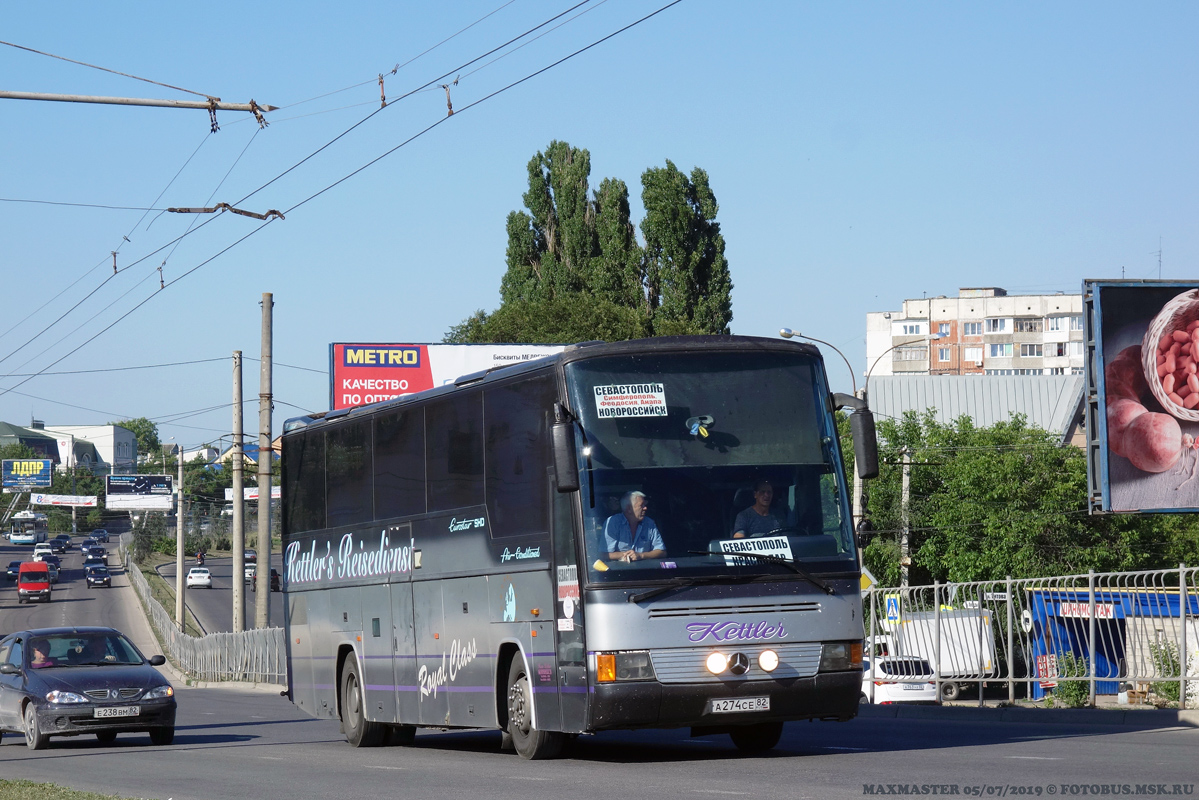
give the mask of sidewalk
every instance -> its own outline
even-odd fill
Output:
[[[1051,709],[1022,706],[982,707],[975,705],[919,705],[909,704],[867,705],[859,706],[859,716],[865,718],[888,718],[969,722],[988,721],[1027,724],[1031,723],[1128,726],[1132,727],[1159,728],[1184,726],[1199,727],[1199,710],[1168,710],[1110,705],[1103,705],[1097,708]]]

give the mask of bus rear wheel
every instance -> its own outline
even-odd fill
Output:
[[[387,729],[384,724],[370,721],[365,718],[365,702],[364,693],[355,658],[352,653],[346,660],[342,678],[341,711],[346,738],[350,745],[356,747],[376,747],[383,743]]]
[[[527,669],[523,657],[518,654],[513,658],[509,673],[507,697],[507,730],[511,737],[514,748],[520,756],[529,760],[556,758],[562,751],[566,738],[564,733],[538,730],[533,724],[532,693]]]
[[[735,728],[730,732],[730,736],[735,746],[740,750],[747,752],[763,752],[773,749],[778,743],[781,737],[783,726],[783,722],[767,722]]]

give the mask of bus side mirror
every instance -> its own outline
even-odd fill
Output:
[[[862,480],[871,479],[877,477],[879,472],[876,429],[873,414],[868,408],[860,408],[849,415],[850,427],[854,444],[855,463],[858,475]]]
[[[573,427],[573,423],[568,420],[566,410],[557,402],[554,408],[555,420],[551,425],[551,433],[555,478],[558,492],[563,493],[578,491],[580,487],[578,476],[578,466]]]

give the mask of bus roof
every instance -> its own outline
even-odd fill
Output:
[[[662,351],[691,351],[734,350],[752,347],[768,350],[802,352],[821,359],[819,348],[807,343],[763,337],[727,335],[706,336],[665,336],[615,342],[589,341],[566,346],[561,352],[533,360],[493,367],[487,370],[460,376],[453,383],[371,404],[295,417],[284,420],[283,435],[319,422],[331,422],[338,419],[374,412],[383,408],[404,405],[453,393],[465,387],[504,379],[575,361],[613,355]]]

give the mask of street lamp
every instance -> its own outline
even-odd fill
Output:
[[[918,341],[923,341],[930,342],[945,338],[948,334],[940,333],[932,333],[915,339],[898,343],[893,345],[882,352],[876,358],[867,371],[865,378],[864,389],[864,394],[868,395],[868,384],[873,370],[885,355],[898,348],[912,343]]]
[[[826,341],[797,332],[785,327],[780,329],[779,334],[782,338],[789,339],[796,337],[805,339],[822,344],[830,348],[840,355],[845,362],[851,376],[851,382],[853,386],[853,393],[857,397],[856,377],[848,359],[840,349]]]

